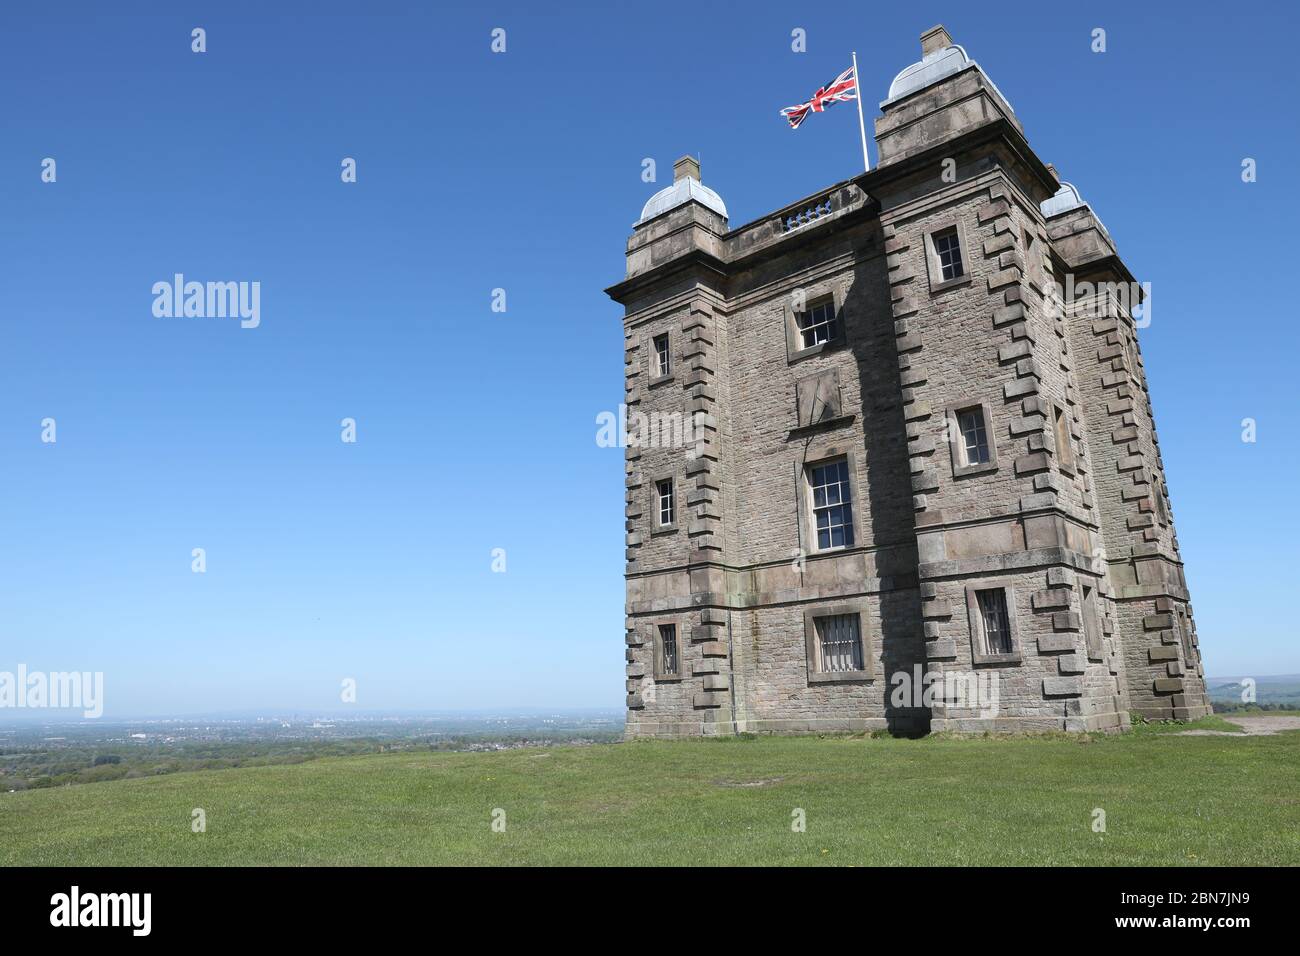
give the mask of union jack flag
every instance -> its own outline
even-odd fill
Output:
[[[783,109],[779,112],[788,120],[792,129],[797,129],[810,112],[823,112],[827,106],[837,102],[855,100],[857,96],[857,86],[854,66],[850,67],[829,84],[818,89],[809,102]]]

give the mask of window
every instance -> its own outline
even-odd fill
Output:
[[[653,337],[653,345],[654,377],[658,378],[666,376],[671,372],[670,337],[667,332]]]
[[[792,448],[793,470],[791,488],[795,493],[800,547],[811,553],[833,551],[857,546],[853,516],[853,496],[858,485],[858,450],[835,441],[817,442],[810,440]]]
[[[815,291],[795,288],[782,307],[787,356],[787,363],[793,363],[841,345],[845,339],[845,305],[836,288],[827,289],[820,283]]]
[[[678,469],[668,467],[646,475],[646,513],[648,517],[649,531],[652,536],[678,532],[678,514],[676,490],[679,473]]]
[[[989,463],[990,457],[986,426],[982,407],[974,407],[958,412],[957,421],[961,433],[962,461],[965,466]]]
[[[1021,649],[1017,633],[1015,587],[996,578],[969,582],[965,589],[972,661],[974,665],[994,665],[1017,664],[1021,662]]]
[[[1013,653],[1009,616],[1005,589],[1001,588],[976,590],[976,595],[982,626],[984,645],[983,652],[988,655],[1007,655]]]
[[[863,653],[860,631],[859,615],[855,613],[817,617],[814,621],[816,631],[818,670],[824,673],[839,673],[864,670]]]
[[[1089,659],[1094,660],[1102,660],[1104,656],[1100,631],[1095,589],[1088,585],[1082,585],[1082,610],[1085,641]]]
[[[1042,257],[1036,246],[1036,237],[1027,229],[1023,229],[1022,232],[1026,274],[1030,281],[1039,286],[1042,286],[1042,274],[1043,268]]]
[[[1069,418],[1063,407],[1059,405],[1053,405],[1053,423],[1056,446],[1056,453],[1059,466],[1063,470],[1073,475],[1075,468],[1075,460],[1070,428]]]
[[[1162,525],[1167,525],[1169,521],[1168,507],[1165,489],[1162,483],[1158,480],[1153,480],[1152,487],[1155,500],[1155,506],[1158,518]]]
[[[954,227],[932,235],[934,250],[938,262],[940,281],[950,281],[960,278],[964,275],[960,244],[957,231]]]
[[[812,466],[808,470],[808,478],[812,501],[812,508],[818,550],[854,546],[853,525],[848,463],[844,457],[836,460]]]
[[[833,341],[838,338],[838,325],[833,300],[826,299],[818,303],[812,305],[804,312],[796,313],[800,337],[800,347],[805,349]]]
[[[1133,378],[1137,380],[1139,376],[1139,370],[1138,349],[1135,337],[1124,341],[1129,364],[1129,370]]]
[[[931,295],[953,287],[968,285],[972,280],[965,258],[965,250],[979,247],[977,242],[974,247],[968,240],[963,220],[955,212],[928,224],[921,238]]]
[[[875,680],[875,666],[871,641],[869,607],[867,600],[860,598],[833,605],[822,604],[804,609],[804,628],[808,681],[810,685],[861,682]]]
[[[1181,648],[1185,665],[1196,671],[1195,663],[1196,659],[1192,652],[1194,642],[1188,618],[1183,607],[1179,607],[1177,611],[1177,639]]]
[[[997,453],[996,444],[993,440],[993,423],[991,406],[987,402],[973,403],[968,401],[947,406],[945,410],[945,436],[950,448],[954,477],[959,477],[997,471]]]
[[[658,505],[658,524],[662,527],[675,525],[675,510],[674,483],[672,478],[660,480],[656,483],[656,494]]]
[[[678,649],[676,624],[662,624],[658,626],[659,636],[659,660],[660,664],[658,676],[667,677],[680,676],[680,661]]]

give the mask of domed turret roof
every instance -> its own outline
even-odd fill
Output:
[[[963,47],[953,44],[925,55],[922,60],[912,64],[897,74],[890,86],[888,96],[882,106],[936,83],[971,66],[979,68],[978,62],[970,59]],[[980,70],[999,96],[1010,106],[1009,102],[984,71]]]
[[[720,196],[713,190],[705,186],[696,178],[689,176],[680,177],[671,185],[657,192],[645,203],[640,217],[635,225],[639,225],[688,202],[695,201],[710,209],[725,219],[728,215],[725,204]]]
[[[1058,191],[1051,197],[1040,204],[1040,211],[1046,220],[1079,207],[1088,207],[1093,217],[1102,231],[1109,237],[1109,232],[1094,209],[1082,198],[1077,188],[1068,182],[1061,181]]]
[[[1058,190],[1054,195],[1040,204],[1040,210],[1044,218],[1049,218],[1085,204],[1078,190],[1070,183],[1062,181]]]

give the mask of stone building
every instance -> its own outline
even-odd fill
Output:
[[[1201,660],[1137,338],[1141,310],[1134,280],[1093,208],[1032,151],[1008,99],[940,26],[922,35],[922,59],[896,76],[875,120],[877,167],[733,229],[721,197],[702,184],[695,160],[678,160],[672,185],[650,198],[627,244],[627,276],[607,293],[625,307],[626,415],[627,732],[630,736],[887,729],[891,731],[1124,730],[1131,712],[1150,718],[1189,718],[1208,713]]]

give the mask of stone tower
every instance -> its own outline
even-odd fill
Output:
[[[1091,207],[1032,152],[1007,98],[940,26],[922,35],[922,59],[896,76],[875,122],[878,167],[735,229],[692,158],[677,161],[673,184],[649,199],[627,245],[627,277],[607,292],[625,307],[626,416],[627,732],[631,735],[725,734],[746,731],[1124,729],[1131,711],[1152,718],[1186,718],[1208,713],[1203,674],[1137,340],[1142,294]]]

